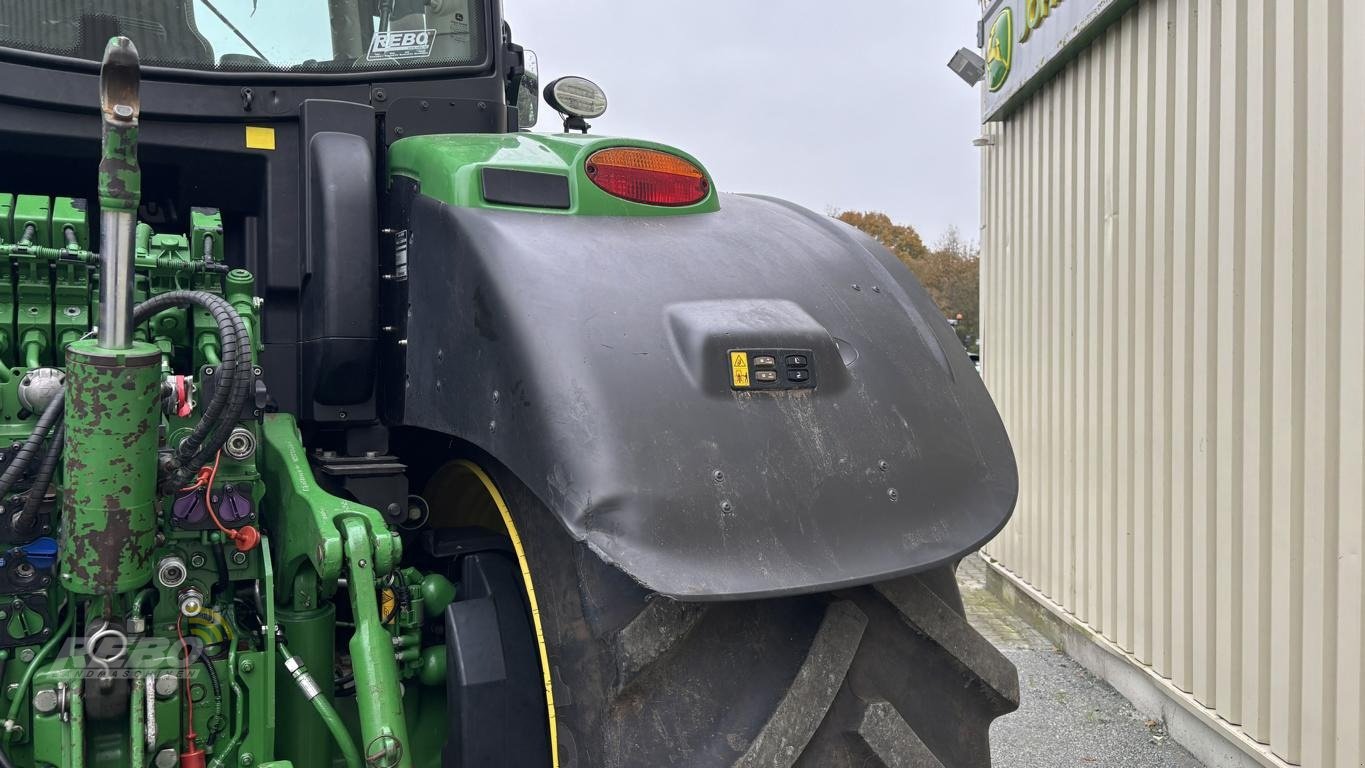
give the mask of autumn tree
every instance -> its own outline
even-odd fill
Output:
[[[975,246],[964,239],[956,228],[950,228],[932,249],[926,247],[919,233],[912,226],[896,224],[885,213],[845,211],[837,214],[837,218],[861,230],[879,241],[910,269],[924,286],[946,318],[961,318],[957,325],[958,335],[966,345],[972,346],[978,337],[979,309],[979,252]]]

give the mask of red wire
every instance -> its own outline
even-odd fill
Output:
[[[188,723],[186,738],[187,742],[192,744],[196,737],[194,729],[193,700],[190,682],[190,669],[189,648],[181,628],[183,620],[183,615],[177,619],[176,625],[177,635],[180,642],[184,658],[185,680],[184,684]]]
[[[208,474],[205,489],[205,505],[209,515],[218,529],[230,539],[235,541],[238,536],[238,532],[224,526],[212,506],[211,495],[214,482],[215,482],[221,456],[221,450],[216,453],[214,462]]]

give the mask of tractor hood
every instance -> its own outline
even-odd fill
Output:
[[[896,258],[875,241],[837,221],[778,200],[721,194],[715,212],[666,217],[558,215],[451,205],[420,193],[415,181],[395,177],[395,197],[404,198],[408,319],[396,360],[405,384],[392,421],[447,433],[472,442],[512,470],[592,550],[651,590],[686,600],[727,599],[821,591],[913,573],[958,559],[989,540],[1006,523],[1016,500],[1018,474],[1006,433],[977,371],[927,293]]]

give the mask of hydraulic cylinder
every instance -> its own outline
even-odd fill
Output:
[[[154,568],[152,554],[156,524],[158,426],[161,379],[160,350],[151,344],[133,341],[126,350],[103,349],[94,339],[73,343],[67,351],[67,390],[65,407],[64,488],[62,504],[61,570],[64,587],[81,594],[110,594],[139,588],[149,582]]]

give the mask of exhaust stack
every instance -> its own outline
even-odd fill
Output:
[[[135,230],[141,183],[137,152],[140,77],[137,51],[129,39],[115,36],[106,48],[101,72],[102,152],[99,168],[99,192],[101,212],[100,318],[97,338],[75,341],[67,347],[62,535],[58,546],[62,584],[74,594],[109,595],[139,589],[152,579],[156,519],[158,426],[160,422],[161,354],[158,346],[133,340]]]
[[[102,121],[102,149],[99,173],[101,283],[98,334],[100,347],[112,350],[128,349],[132,344],[136,212],[140,203],[141,176],[137,156],[140,103],[140,69],[138,53],[131,40],[125,37],[113,37],[107,45],[102,62],[100,86]]]

